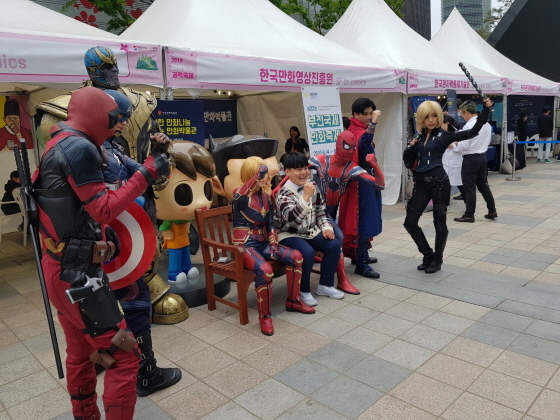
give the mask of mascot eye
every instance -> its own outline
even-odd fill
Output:
[[[175,200],[178,205],[183,206],[187,206],[191,204],[193,200],[193,193],[191,187],[187,184],[181,184],[175,189],[174,194]]]
[[[346,150],[350,150],[351,148],[349,144],[347,143],[343,143],[343,148]]]
[[[204,193],[207,200],[212,201],[213,199],[213,188],[212,183],[210,180],[206,180],[204,184]]]

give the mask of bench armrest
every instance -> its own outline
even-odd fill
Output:
[[[236,255],[242,255],[246,252],[245,248],[241,246],[225,244],[223,243],[206,238],[202,238],[200,242],[204,245],[226,251],[231,252]]]

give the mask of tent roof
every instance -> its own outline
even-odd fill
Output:
[[[555,83],[552,81],[544,78],[520,66],[497,51],[484,40],[475,32],[461,15],[455,7],[444,24],[430,42],[440,49],[444,49],[454,55],[460,56],[463,59],[486,71],[497,74],[505,78],[540,83]],[[461,45],[457,48],[450,48],[450,39],[455,43],[460,39]]]
[[[323,36],[305,27],[277,8],[268,0],[159,0],[149,7],[136,22],[123,33],[123,37],[154,42],[162,45],[195,52],[232,55],[284,61],[377,68],[395,68],[384,62],[363,56],[325,39]]]
[[[401,68],[421,72],[449,74],[457,75],[462,73],[458,65],[459,60],[432,44],[413,30],[393,12],[383,0],[353,0],[347,10],[331,30],[327,33],[326,38],[382,62],[394,68]],[[496,75],[465,63],[472,75],[479,76],[495,77]]]
[[[0,31],[5,32],[29,34],[36,34],[52,36],[68,36],[86,38],[101,38],[117,40],[120,38],[116,35],[78,21],[60,13],[40,5],[30,0],[0,0]]]

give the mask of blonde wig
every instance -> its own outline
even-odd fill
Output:
[[[257,172],[260,165],[266,165],[265,161],[261,158],[256,156],[251,156],[244,161],[240,169],[241,185],[243,185],[249,181]],[[271,191],[271,178],[267,173],[266,178],[266,183],[262,190],[266,193],[270,195]]]
[[[425,128],[424,123],[425,118],[432,112],[435,112],[438,120],[437,128],[441,127],[443,120],[443,113],[441,107],[437,102],[433,101],[424,101],[418,108],[417,113],[416,122],[416,130],[421,134],[424,128]]]

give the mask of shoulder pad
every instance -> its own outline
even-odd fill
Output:
[[[60,149],[65,159],[68,166],[68,171],[73,177],[77,186],[95,182],[104,182],[102,167],[103,163],[99,150],[90,141],[78,136],[70,136],[60,141],[56,144]]]
[[[67,111],[72,92],[67,92],[67,93],[40,103],[36,108],[38,111],[42,111],[42,113],[46,113],[54,115],[65,120],[67,117]]]

